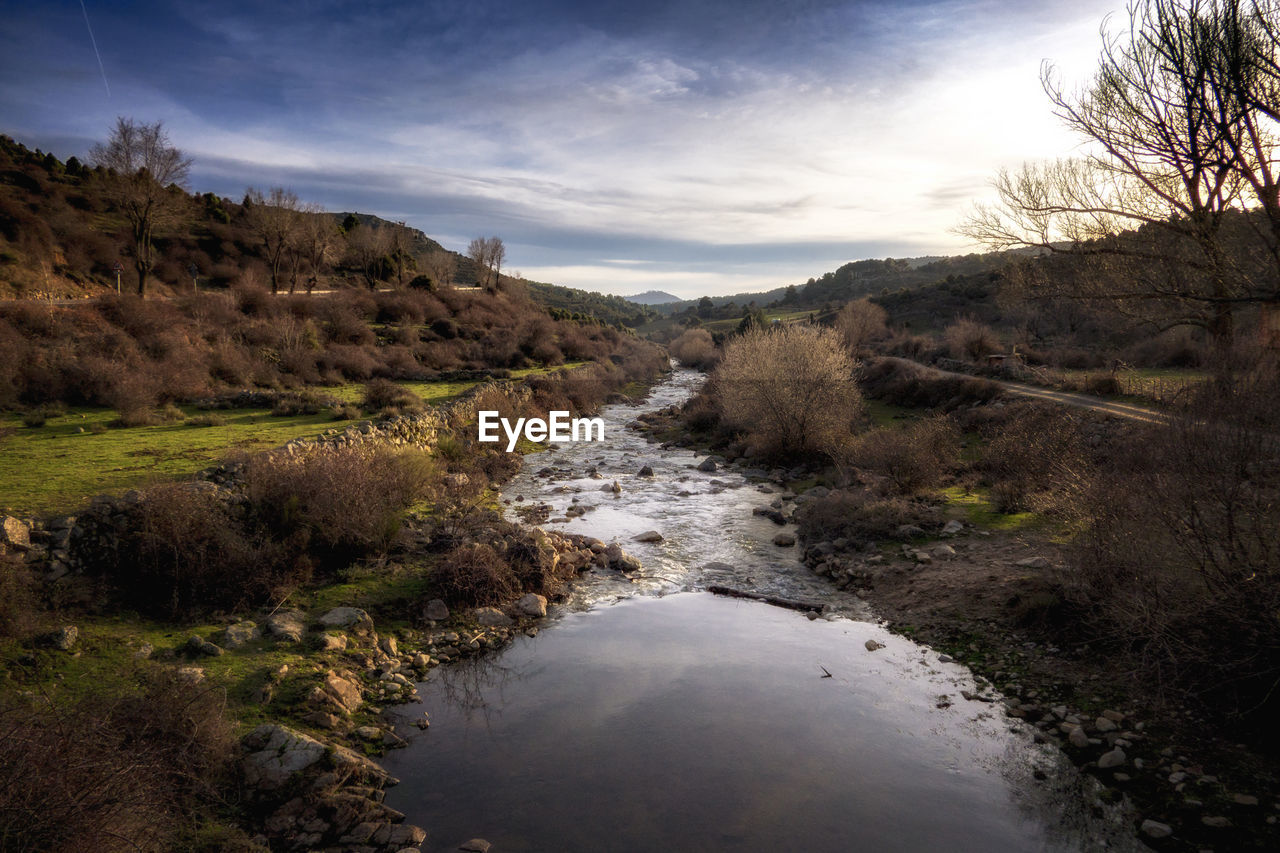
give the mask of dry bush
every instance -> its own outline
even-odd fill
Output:
[[[990,485],[992,502],[997,510],[1003,513],[1034,511],[1059,515],[1072,512],[1081,490],[1087,488],[1091,477],[1092,467],[1079,416],[1060,407],[1031,402],[1024,402],[1007,407],[1002,417],[989,421],[983,428],[986,443],[977,467]]]
[[[226,496],[206,484],[164,484],[150,488],[126,509],[122,521],[105,516],[98,525],[91,513],[81,519],[82,526],[102,528],[105,537],[115,536],[114,548],[80,553],[91,571],[101,575],[121,602],[145,613],[172,618],[184,618],[213,610],[233,610],[279,600],[307,579],[310,572],[297,540],[278,542],[247,528]],[[88,536],[81,539],[88,542],[98,537]]]
[[[96,693],[76,704],[62,707],[42,699],[0,707],[0,849],[7,852],[82,849],[103,851],[165,851],[183,848],[181,832],[202,817],[212,817],[220,799],[219,788],[227,783],[237,751],[231,725],[223,713],[224,698],[218,689],[195,690],[176,681],[171,674],[143,670],[136,674],[142,688],[128,696],[112,697]]]
[[[533,592],[549,596],[554,594],[575,574],[573,570],[559,564],[554,549],[542,534],[513,527],[504,536],[503,558],[512,571],[522,591]]]
[[[684,403],[681,409],[681,419],[689,428],[701,432],[709,431],[720,424],[720,410],[715,398],[703,387]]]
[[[668,345],[670,352],[682,365],[708,371],[719,361],[720,353],[710,333],[704,329],[694,328],[685,331]]]
[[[424,404],[423,399],[407,388],[390,380],[378,378],[366,384],[362,396],[361,407],[367,411],[379,411],[387,409],[394,409],[400,412],[422,411]]]
[[[441,595],[446,601],[465,606],[483,606],[504,602],[519,594],[521,586],[515,574],[503,558],[488,544],[472,543],[459,546],[448,552],[439,562],[433,575]]]
[[[989,354],[999,352],[1001,348],[1000,342],[993,330],[971,318],[960,318],[944,330],[943,338],[953,357],[959,359],[980,360]]]
[[[1003,393],[999,385],[989,380],[976,377],[966,377],[945,373],[899,358],[876,358],[863,363],[858,373],[858,384],[867,396],[908,408],[934,408],[950,412],[964,406],[988,402],[997,398]]]
[[[891,540],[899,537],[898,529],[906,525],[924,526],[936,524],[938,517],[937,510],[931,506],[900,497],[881,498],[864,491],[836,490],[823,497],[814,499],[806,504],[798,514],[798,527],[801,537],[808,542],[828,541],[843,538],[862,545],[881,540]]]
[[[1131,650],[1156,683],[1190,689],[1228,713],[1252,716],[1272,738],[1280,678],[1280,536],[1280,443],[1260,423],[1274,427],[1278,419],[1274,378],[1266,395],[1253,390],[1219,402],[1215,409],[1197,409],[1171,427],[1144,427],[1117,454],[1125,463],[1104,473],[1079,504],[1087,532],[1078,539],[1078,571],[1070,577],[1074,593],[1088,608],[1100,633]]]
[[[945,416],[937,416],[915,422],[902,428],[877,428],[857,438],[852,454],[852,461],[856,466],[882,475],[888,478],[901,493],[910,494],[937,487],[947,473],[956,463],[960,448],[960,436],[953,422]]]
[[[753,330],[730,341],[712,379],[712,389],[725,424],[746,433],[749,440],[767,454],[779,457],[833,452],[846,440],[855,419],[861,414],[862,400],[853,379],[853,363],[838,334],[830,329],[807,325],[793,325],[777,328]]]
[[[835,327],[843,337],[850,350],[856,354],[870,343],[888,336],[888,315],[885,309],[865,297],[849,302],[840,309],[835,320]]]
[[[429,455],[421,451],[380,449],[318,447],[300,455],[264,454],[252,459],[244,472],[249,499],[258,518],[279,538],[305,533],[314,550],[323,558],[355,556],[387,548],[398,531],[404,512],[417,501],[428,496],[438,476]]]

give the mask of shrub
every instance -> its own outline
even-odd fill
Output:
[[[967,405],[989,402],[1001,396],[1003,392],[999,385],[989,380],[945,373],[899,358],[876,358],[864,363],[858,373],[858,384],[868,396],[908,408],[934,408],[949,412]]]
[[[954,358],[966,358],[973,361],[980,360],[989,354],[1000,352],[1000,343],[994,332],[988,327],[970,318],[961,318],[944,330],[943,338]]]
[[[490,545],[472,543],[458,546],[447,553],[439,562],[433,576],[444,600],[467,606],[483,606],[502,602],[510,599],[520,592],[520,583],[509,565]]]
[[[884,308],[865,297],[845,304],[838,313],[835,320],[835,327],[843,337],[846,344],[852,352],[856,353],[871,342],[887,336],[888,332],[887,323],[888,315]]]
[[[694,328],[684,332],[671,343],[669,348],[672,355],[684,366],[705,370],[715,366],[720,357],[720,353],[710,333],[704,329]]]
[[[838,334],[830,329],[807,325],[791,325],[778,328],[752,330],[730,341],[712,379],[713,392],[726,425],[746,432],[750,441],[767,454],[782,457],[814,452],[831,453],[848,437],[853,422],[861,410],[861,397],[853,381],[853,363]]]
[[[251,460],[245,474],[248,495],[257,517],[279,537],[305,533],[314,548],[322,549],[319,556],[347,558],[387,548],[398,530],[404,512],[416,501],[428,495],[436,476],[430,459],[423,451],[378,449],[320,447],[299,455],[263,454]]]
[[[401,385],[390,380],[379,378],[365,384],[361,405],[366,411],[378,411],[393,408],[403,412],[412,411],[421,411],[424,406],[423,400],[415,393]]]
[[[985,427],[987,442],[981,453],[978,467],[991,486],[991,496],[996,509],[1003,513],[1026,511],[1057,513],[1069,511],[1071,503],[1088,480],[1089,456],[1078,416],[1061,408],[1032,402],[1025,402],[1008,407],[1004,417]]]
[[[798,527],[801,537],[810,542],[825,541],[844,538],[860,544],[897,538],[899,529],[905,525],[921,526],[937,522],[937,511],[933,507],[900,497],[878,498],[865,491],[836,490],[823,497],[808,502],[798,514]]]
[[[877,428],[859,437],[854,447],[852,458],[855,465],[887,477],[900,492],[910,494],[938,486],[949,469],[954,465],[959,452],[959,433],[948,417],[940,416],[922,420],[902,428]]]
[[[219,786],[228,780],[236,747],[229,721],[224,717],[222,692],[214,689],[194,690],[166,673],[142,670],[129,680],[142,686],[123,698],[105,695],[99,690],[75,704],[61,705],[42,700],[0,707],[0,847],[8,852],[82,848],[104,851],[162,851],[180,849],[179,832],[200,817],[213,817],[211,805],[217,803]]]
[[[149,614],[180,619],[214,610],[232,610],[279,600],[308,577],[310,568],[301,554],[298,541],[277,542],[246,528],[226,496],[208,484],[165,484],[152,487],[125,509],[123,521],[104,516],[105,529],[116,533],[115,547],[107,551],[80,554],[91,570],[99,574],[111,586],[113,594],[129,606]],[[93,516],[82,520],[83,525],[94,526]]]

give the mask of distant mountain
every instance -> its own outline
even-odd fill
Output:
[[[635,303],[645,305],[656,305],[670,303],[681,302],[680,298],[665,291],[651,290],[639,294],[622,297],[626,300]]]

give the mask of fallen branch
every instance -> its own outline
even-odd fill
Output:
[[[803,612],[807,611],[822,612],[822,605],[792,600],[715,585],[707,587],[708,591],[716,595],[753,600],[775,606]]]

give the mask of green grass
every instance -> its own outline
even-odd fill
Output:
[[[991,501],[987,490],[967,491],[961,486],[952,486],[943,490],[944,505],[949,508],[956,508],[963,512],[966,520],[978,527],[985,529],[1010,532],[1034,528],[1043,525],[1043,518],[1036,513],[1028,512],[1007,514],[999,512]]]
[[[110,409],[82,407],[68,410],[66,414],[49,416],[43,427],[24,427],[21,414],[0,414],[0,513],[45,515],[73,511],[97,494],[118,492],[155,482],[189,476],[214,464],[232,452],[250,453],[275,447],[296,438],[316,436],[330,429],[340,430],[362,419],[334,420],[328,413],[277,417],[265,409],[223,410],[207,413],[188,407],[181,411],[188,417],[210,414],[226,422],[215,426],[194,426],[183,422],[126,428],[106,428],[118,415]],[[472,380],[401,382],[430,405],[454,399],[479,383]],[[345,402],[357,402],[363,394],[363,384],[353,383],[320,390]],[[511,372],[518,379],[561,368],[530,368]],[[586,363],[580,362],[564,365],[571,370]]]

